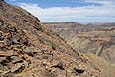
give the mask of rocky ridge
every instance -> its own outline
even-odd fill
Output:
[[[33,16],[29,13],[21,8],[14,6],[8,4],[2,0],[0,0],[0,77],[114,77],[114,71],[113,67],[114,67],[104,60],[96,56],[92,55],[87,55],[81,54],[73,49],[61,38],[58,35],[44,27],[45,26],[40,24],[40,20]]]
[[[50,29],[55,31],[57,33],[65,40],[66,40],[68,44],[72,46],[75,50],[80,52],[83,53],[92,53],[103,58],[109,62],[114,63],[115,63],[114,58],[115,60],[115,55],[114,57],[115,51],[114,53],[115,46],[114,41],[115,43],[115,23],[96,23],[90,24],[92,23],[86,24],[82,24],[75,22],[56,22],[52,23],[43,23],[46,27]]]

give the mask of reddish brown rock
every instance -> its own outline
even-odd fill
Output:
[[[108,71],[111,71],[111,76],[112,77],[113,73],[110,68],[111,68],[111,65],[102,59],[97,57],[93,55],[83,55],[74,50],[61,38],[58,35],[44,27],[45,26],[41,25],[39,20],[26,11],[18,7],[15,7],[6,3],[7,2],[0,1],[0,34],[1,32],[0,39],[1,37],[0,44],[0,53],[1,57],[0,64],[0,77],[75,77],[79,76],[80,77],[93,77],[91,76],[98,77],[110,77],[110,72]]]

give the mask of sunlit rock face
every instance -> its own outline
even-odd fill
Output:
[[[6,3],[7,2],[0,1],[0,77],[114,77],[114,70],[112,66],[109,63],[102,59],[94,55],[86,54],[88,55],[86,55],[79,53],[76,51],[70,46],[61,38],[55,33],[49,30],[43,25],[40,24],[40,20],[21,8],[17,7],[15,7]]]

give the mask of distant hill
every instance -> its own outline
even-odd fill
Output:
[[[104,22],[106,23],[92,23],[86,24],[92,26],[93,26],[106,27],[114,27],[115,26],[115,22],[108,23]]]
[[[101,56],[110,62],[115,63],[114,59],[115,59],[114,53],[115,53],[114,51],[115,47],[114,40],[115,42],[115,23],[96,23],[82,24],[75,22],[65,22],[67,23],[61,22],[57,22],[59,23],[52,23],[54,24],[48,23],[43,24],[50,29],[56,31],[60,36],[66,40],[68,44],[69,44],[76,50],[83,53],[90,53],[88,52],[96,54],[96,52],[98,52],[101,46],[101,44],[100,46],[98,42],[101,41],[105,42],[104,41],[104,40],[109,39],[110,39],[106,45],[102,50],[103,51],[100,56]]]
[[[73,37],[77,34],[81,32],[85,32],[97,30],[100,30],[108,28],[115,28],[115,23],[93,23],[85,24],[81,24],[77,22],[48,22],[50,23],[46,22],[47,23],[43,22],[45,23],[41,23],[45,25],[45,27],[49,28],[49,29],[54,31],[60,35],[62,37],[67,40],[71,39]],[[69,34],[69,38],[68,36]]]
[[[79,50],[79,52],[86,53],[93,53],[97,55],[97,56],[101,56],[102,57],[108,61],[112,63],[115,63],[114,58],[115,60],[115,29],[112,30],[108,29],[104,29],[102,30],[92,31],[86,32],[82,32],[78,34],[70,40],[68,42],[71,46],[77,50]]]

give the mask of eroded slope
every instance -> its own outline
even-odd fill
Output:
[[[99,58],[93,55],[85,55],[81,54],[76,51],[73,50],[70,46],[66,44],[66,42],[57,35],[51,31],[50,31],[40,24],[40,22],[37,18],[33,16],[29,13],[22,9],[21,8],[12,6],[8,4],[2,0],[0,0],[0,77],[78,77],[76,76],[83,77],[93,77],[91,76],[98,77],[114,77],[113,72],[115,72],[111,70],[111,65],[102,59]],[[95,63],[94,60],[97,60]]]

